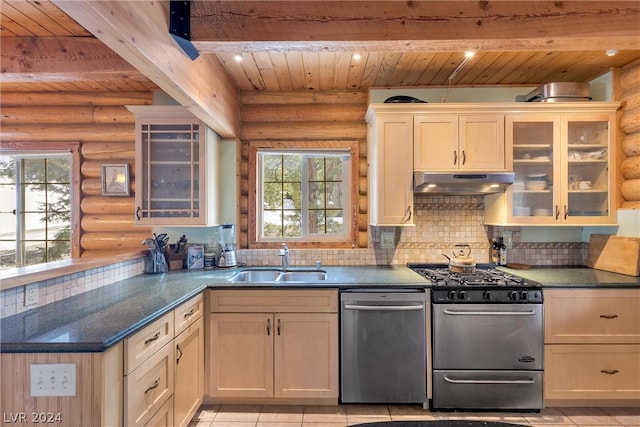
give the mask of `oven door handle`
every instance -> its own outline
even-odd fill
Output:
[[[346,304],[343,308],[350,310],[373,311],[415,311],[424,310],[424,305],[390,305],[386,306],[374,305],[360,305]]]
[[[515,380],[464,380],[452,379],[445,375],[444,380],[449,383],[458,384],[531,384],[535,383],[535,380],[530,378],[529,379]]]
[[[463,316],[468,315],[487,315],[510,316],[525,316],[536,315],[536,310],[522,311],[472,311],[456,310],[444,309],[444,314],[453,315],[459,315]]]

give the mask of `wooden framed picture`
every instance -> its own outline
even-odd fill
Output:
[[[101,172],[102,194],[104,196],[130,196],[129,164],[101,164]]]

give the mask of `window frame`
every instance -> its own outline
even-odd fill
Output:
[[[3,154],[10,155],[31,154],[40,152],[45,153],[57,152],[70,154],[71,158],[70,183],[71,181],[71,205],[70,209],[71,223],[71,233],[70,240],[71,252],[70,257],[72,259],[80,257],[80,206],[81,202],[80,193],[80,178],[81,174],[80,155],[80,142],[2,142],[2,148]],[[32,265],[44,265],[44,263]]]
[[[249,249],[268,248],[275,248],[280,246],[282,242],[286,242],[289,247],[296,248],[351,248],[357,246],[358,226],[358,164],[359,160],[358,153],[358,143],[349,141],[262,141],[258,142],[249,142],[248,178],[248,245]],[[258,229],[260,222],[258,215],[258,192],[260,187],[258,181],[260,174],[258,170],[259,163],[258,156],[258,150],[272,150],[280,152],[290,151],[296,153],[303,151],[325,151],[348,150],[350,157],[347,173],[350,181],[348,188],[349,206],[344,206],[344,216],[349,215],[350,220],[345,239],[339,240],[324,236],[320,239],[312,240],[314,236],[304,239],[276,239],[260,240]]]

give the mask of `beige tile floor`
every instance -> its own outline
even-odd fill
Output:
[[[203,405],[195,415],[188,427],[345,427],[361,423],[400,420],[468,419],[509,423],[543,427],[606,427],[613,426],[640,427],[640,407],[636,408],[545,408],[539,413],[502,412],[498,413],[462,412],[431,412],[419,406],[387,405],[299,406],[221,405]]]

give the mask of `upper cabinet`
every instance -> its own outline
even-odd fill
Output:
[[[615,193],[615,114],[617,103],[593,103],[565,104],[557,103],[532,106],[533,110],[506,115],[506,140],[513,148],[513,169],[515,173],[514,184],[503,194],[490,195],[485,198],[486,224],[532,225],[585,225],[616,224]]]
[[[135,132],[136,136],[135,216],[137,224],[154,225],[206,226],[220,224],[220,168],[221,146],[219,138],[214,132],[181,106],[128,106],[129,110],[135,114],[136,118]]]
[[[427,114],[414,115],[414,170],[443,171],[486,171],[507,170],[509,166],[506,161],[505,150],[504,125],[504,115],[496,113],[488,114],[466,114],[462,115],[446,113],[440,113],[435,109]]]
[[[368,160],[369,164],[368,175],[369,224],[379,226],[398,226],[413,225],[413,176],[412,172],[413,158],[413,115],[405,113],[378,113],[374,114],[370,111],[367,115],[367,120],[369,124],[368,135]]]

